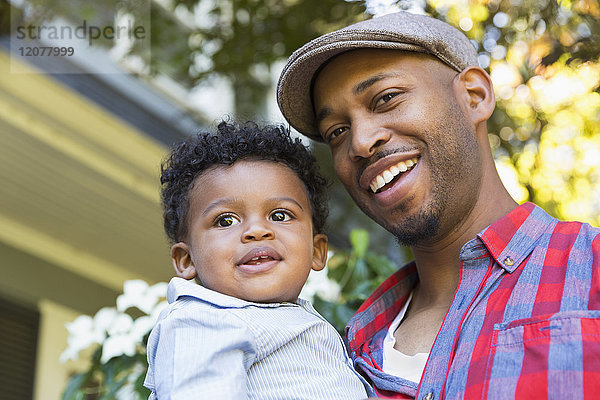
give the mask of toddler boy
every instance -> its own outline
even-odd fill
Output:
[[[204,133],[185,141],[174,149],[162,168],[161,180],[165,230],[172,241],[171,256],[177,276],[169,284],[167,298],[170,305],[161,315],[148,340],[148,371],[145,384],[152,392],[150,399],[362,399],[373,393],[362,377],[354,371],[339,334],[308,302],[297,297],[311,270],[324,269],[327,252],[327,239],[323,232],[327,211],[324,180],[319,174],[314,158],[299,139],[292,139],[284,128],[276,126],[260,127],[250,122],[241,126],[221,122],[215,133]]]

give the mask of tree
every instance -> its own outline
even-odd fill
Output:
[[[183,9],[200,21],[183,35],[189,39],[174,41],[169,37],[165,36],[162,29],[154,29],[152,66],[154,71],[161,71],[171,65],[175,76],[186,81],[191,85],[207,80],[216,74],[227,77],[231,81],[235,98],[235,113],[239,116],[251,118],[263,115],[267,91],[272,87],[270,69],[274,64],[283,60],[294,50],[307,41],[323,33],[357,21],[364,17],[362,4],[333,0],[279,1],[239,0],[217,1],[179,0],[173,2],[169,13]],[[173,20],[157,17],[152,19],[152,25],[168,22],[173,25]],[[175,63],[163,49],[168,49],[178,56]],[[168,29],[175,31],[178,27],[171,25]]]
[[[599,93],[600,77],[600,7],[597,0],[555,1],[510,0],[482,1],[438,1],[427,1],[426,11],[438,18],[443,19],[462,30],[478,44],[481,64],[488,68],[494,82],[497,100],[497,108],[489,123],[490,140],[499,166],[515,174],[513,194],[518,201],[532,200],[558,218],[582,220],[596,225],[600,224],[600,97]]]

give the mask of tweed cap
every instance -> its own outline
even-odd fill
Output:
[[[455,28],[439,20],[426,16],[403,12],[398,12],[360,22],[321,36],[309,42],[294,52],[290,57],[281,74],[277,88],[277,99],[280,110],[291,126],[301,133],[317,141],[323,141],[317,130],[312,101],[312,85],[316,74],[323,65],[338,54],[351,50],[362,48],[393,49],[431,54],[459,72],[471,65],[478,65],[477,52],[473,45],[465,35]]]

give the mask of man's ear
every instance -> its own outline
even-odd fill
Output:
[[[186,243],[182,242],[178,242],[172,246],[170,252],[172,260],[173,266],[178,277],[180,277],[189,280],[194,278],[197,273],[190,254],[189,247]]]
[[[495,99],[492,82],[490,76],[482,69],[478,67],[472,66],[465,69],[457,75],[455,82],[455,89],[458,89],[457,96],[463,99],[464,111],[468,118],[476,125],[489,119],[494,111],[495,105]]]
[[[325,267],[327,259],[328,240],[326,235],[322,234],[318,234],[313,237],[313,256],[312,269],[316,271],[320,271]]]

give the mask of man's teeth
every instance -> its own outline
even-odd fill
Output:
[[[370,189],[375,193],[401,173],[405,172],[413,168],[416,164],[419,158],[415,157],[415,158],[397,163],[381,173],[373,179],[370,185]]]

